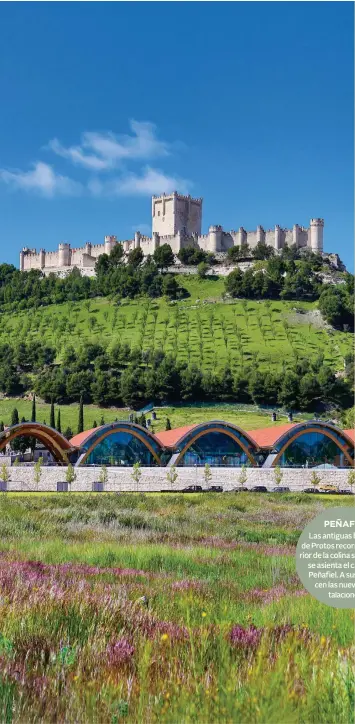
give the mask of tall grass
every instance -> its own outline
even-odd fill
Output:
[[[334,721],[344,724],[354,723],[354,684],[352,664],[354,612],[324,606],[307,594],[295,573],[294,545],[304,524],[325,506],[335,504],[334,500],[293,501],[292,495],[266,500],[251,494],[240,499],[235,495],[78,495],[65,494],[46,496],[4,496],[0,498],[0,722],[74,721],[79,722],[212,722],[327,724]],[[277,531],[284,532],[284,539],[277,538]]]

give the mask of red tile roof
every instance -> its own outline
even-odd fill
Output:
[[[288,423],[281,425],[275,425],[272,427],[263,428],[246,432],[255,442],[258,446],[263,447],[269,447],[273,446],[280,436],[292,429],[298,423]]]
[[[76,447],[80,447],[89,436],[95,431],[100,428],[91,428],[93,429],[86,430],[74,436],[70,441],[71,444]]]
[[[168,447],[172,447],[188,432],[198,425],[188,425],[185,426],[166,431],[159,432],[155,433],[155,436],[162,445]]]
[[[355,442],[355,432],[354,428],[350,428],[352,429],[344,430],[344,432],[349,438]]]

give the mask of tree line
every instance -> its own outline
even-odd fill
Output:
[[[76,402],[81,398],[86,403],[93,403],[99,406],[127,406],[137,409],[149,402],[173,404],[179,401],[218,401],[223,400],[245,403],[280,405],[290,409],[313,410],[329,405],[347,408],[352,404],[351,380],[337,377],[331,368],[325,364],[322,354],[316,360],[300,359],[290,367],[284,367],[282,372],[271,372],[246,364],[243,370],[234,371],[228,366],[215,373],[202,371],[198,366],[181,363],[160,351],[153,352],[131,349],[126,345],[115,344],[110,350],[97,343],[86,343],[79,349],[67,348],[61,365],[48,365],[38,373],[34,384],[36,393],[47,402],[54,400],[60,404]]]

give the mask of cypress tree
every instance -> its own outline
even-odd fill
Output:
[[[2,420],[0,423],[0,433],[4,431],[4,423]]]
[[[105,425],[105,421],[103,416],[101,417],[100,426],[101,426]]]
[[[32,409],[31,420],[32,422],[36,422],[36,398],[34,393],[32,403]]]
[[[95,419],[93,423],[93,428],[97,428],[97,423]]]
[[[84,431],[84,419],[83,402],[83,398],[81,395],[80,399],[79,408],[78,428],[77,432],[80,433]]]
[[[167,418],[166,421],[166,429],[165,427],[166,431],[173,429],[171,427],[171,423],[169,418]]]
[[[65,430],[64,434],[64,438],[65,437],[69,440],[73,437],[73,433],[70,427],[69,427]]]
[[[54,403],[53,398],[51,402],[50,417],[50,426],[51,428],[55,429],[55,416]]]
[[[56,428],[59,433],[61,433],[61,416],[60,409],[58,409],[57,418],[57,423]]]
[[[12,412],[11,422],[11,426],[19,424],[19,417],[17,408],[14,408]]]

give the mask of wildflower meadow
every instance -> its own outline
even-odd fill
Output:
[[[348,504],[341,496],[308,496],[304,494],[160,494],[77,494],[29,495],[3,493],[0,499],[0,722],[91,722],[115,724],[119,722],[206,722],[307,724],[354,723],[354,611],[327,607],[306,593],[295,571],[295,548],[301,529],[326,506]]]

